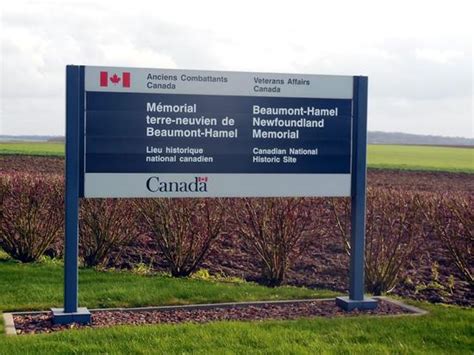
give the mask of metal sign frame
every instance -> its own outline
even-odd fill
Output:
[[[79,228],[78,221],[80,196],[84,196],[84,132],[85,124],[84,120],[85,102],[85,66],[67,65],[66,70],[66,161],[65,182],[66,186],[65,205],[65,241],[64,264],[64,308],[53,308],[53,322],[57,324],[80,323],[90,323],[91,315],[87,308],[78,307],[78,246]],[[364,76],[353,76],[352,116],[351,177],[351,252],[350,260],[349,293],[348,297],[336,297],[336,304],[347,311],[355,309],[374,309],[377,305],[377,300],[364,297],[364,266],[366,207],[366,167],[367,145],[367,112],[368,78]]]

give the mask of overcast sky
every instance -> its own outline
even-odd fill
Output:
[[[0,134],[31,134],[64,135],[64,104],[65,64],[73,64],[191,69],[259,71],[292,73],[369,75],[369,130],[392,131],[412,133],[473,137],[472,89],[473,75],[473,8],[470,1],[336,1],[332,0],[316,1],[179,1],[175,0],[157,1],[2,1],[1,5],[1,71]]]

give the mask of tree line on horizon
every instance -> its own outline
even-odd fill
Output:
[[[369,131],[368,134],[368,144],[387,144],[410,145],[429,145],[452,146],[463,146],[474,147],[474,138],[458,137],[451,137],[432,135],[410,134],[409,133],[395,132]],[[0,141],[23,141],[21,140],[30,141],[57,142],[65,142],[65,136],[33,135],[0,135]]]

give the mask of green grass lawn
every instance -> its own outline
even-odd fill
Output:
[[[448,147],[422,146],[382,145],[370,145],[368,148],[368,163],[369,167],[376,168],[416,170],[446,171],[455,172],[463,172],[474,173],[474,149],[470,148]]]
[[[289,321],[217,322],[202,324],[131,326],[118,326],[109,328],[73,330],[50,334],[10,337],[0,334],[0,354],[53,353],[197,353],[205,354],[256,353],[278,354],[297,353],[387,353],[466,354],[474,352],[474,311],[470,309],[412,302],[418,306],[427,309],[431,312],[425,316],[335,318],[331,319],[318,318]],[[286,287],[271,289],[248,283],[224,283],[183,279],[179,280],[162,276],[143,276],[120,272],[99,272],[91,270],[80,270],[80,303],[91,308],[99,306],[135,306],[266,299],[279,299],[330,296],[331,292]],[[52,306],[61,304],[62,290],[62,266],[49,263],[28,265],[15,263],[11,261],[0,261],[0,310],[11,310],[46,309]]]
[[[463,172],[474,173],[474,149],[469,148],[449,147],[421,146],[387,145],[369,145],[368,154],[368,167],[373,168],[438,171]],[[64,156],[64,143],[18,142],[14,143],[0,143],[0,154],[17,154],[51,156]]]
[[[268,288],[251,283],[241,282],[213,282],[191,279],[179,279],[166,276],[153,276],[139,275],[128,272],[109,271],[101,272],[90,269],[79,269],[79,304],[90,308],[111,307],[131,307],[161,305],[171,305],[195,303],[208,303],[256,300],[275,300],[301,298],[317,298],[334,296],[336,293],[326,290],[314,290],[292,287]],[[17,263],[12,261],[0,261],[0,310],[5,311],[38,310],[46,310],[52,307],[58,307],[62,305],[63,290],[63,266],[50,263],[28,264]]]

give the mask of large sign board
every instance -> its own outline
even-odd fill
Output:
[[[254,197],[287,196],[350,196],[352,204],[351,215],[351,256],[349,286],[349,297],[338,297],[335,302],[346,310],[375,308],[376,300],[364,298],[364,260],[367,118],[367,77],[286,74],[196,71],[182,70],[68,66],[66,84],[66,179],[64,308],[52,309],[54,323],[91,322],[91,314],[87,309],[78,307],[78,221],[80,197]]]
[[[84,121],[84,135],[79,138],[83,150],[81,189],[84,197],[180,197],[307,196],[351,196],[351,140],[353,93],[353,77],[313,75],[122,68],[85,66],[84,71],[84,105],[82,114]]]

